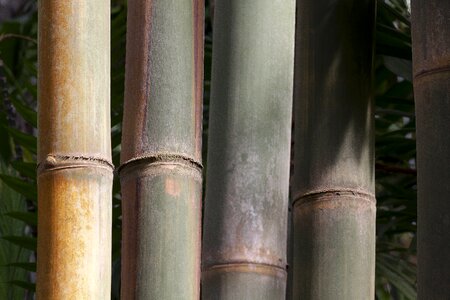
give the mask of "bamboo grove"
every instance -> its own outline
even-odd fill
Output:
[[[391,255],[391,260],[381,261],[392,248],[381,248],[378,238],[388,229],[378,224],[385,212],[376,200],[385,201],[379,187],[384,177],[377,170],[387,173],[400,170],[379,162],[376,152],[381,119],[375,102],[389,100],[383,113],[396,114],[400,88],[389,90],[379,97],[387,82],[414,83],[415,112],[385,125],[403,132],[399,124],[413,122],[417,133],[417,296],[418,300],[450,298],[450,273],[450,137],[450,3],[446,0],[413,0],[411,12],[412,55],[394,43],[411,41],[399,34],[410,21],[388,6],[404,0],[205,0],[124,0],[125,13],[115,20],[110,0],[39,0],[37,6],[38,111],[36,119],[15,101],[12,105],[38,128],[36,156],[37,197],[28,192],[38,211],[37,220],[37,247],[36,299],[330,299],[398,299],[383,297],[375,274],[401,268],[400,254]],[[1,173],[0,178],[17,190],[26,190],[27,186]],[[400,299],[414,299],[415,291],[399,283]],[[117,30],[117,22],[126,23],[126,40],[115,45],[115,37],[125,33]],[[123,55],[125,74],[115,73],[115,64]],[[412,75],[402,71],[406,60],[412,60]],[[389,67],[402,73],[386,80]],[[387,69],[381,68],[376,54],[382,54]],[[416,165],[415,152],[404,164]],[[24,144],[27,140],[13,131],[8,131]],[[14,216],[30,223],[28,213]],[[386,45],[375,45],[387,33]],[[394,64],[387,53],[402,58]],[[0,87],[4,66],[0,56]],[[392,22],[392,29],[376,21]],[[410,169],[400,169],[408,179]],[[402,181],[389,181],[393,187]],[[29,168],[24,163],[17,170]]]

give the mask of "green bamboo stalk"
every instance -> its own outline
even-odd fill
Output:
[[[110,95],[110,1],[70,0],[65,1],[41,0],[38,7],[39,17],[38,126],[38,222],[37,299],[110,299],[111,257],[111,221],[112,167],[111,160],[109,103]]]
[[[374,0],[297,0],[297,26],[295,80],[295,151],[293,216],[294,220],[294,261],[293,298],[325,300],[374,299],[375,251],[375,223],[373,117],[371,89],[374,16]]]
[[[127,47],[126,68],[125,99],[120,175],[123,201],[122,286],[121,292],[122,299],[198,299],[200,286],[201,200],[202,183],[201,168],[201,133],[203,66],[203,29],[204,7],[203,0],[184,1],[174,0],[129,0],[128,5]]]
[[[450,141],[449,135],[450,113],[450,2],[443,0],[414,0],[412,4],[412,36],[414,76],[414,91],[416,104],[418,192],[418,299],[449,299],[450,295],[449,281],[450,277],[450,236],[449,232],[450,224]]]
[[[202,292],[203,299],[284,299],[286,283],[286,243],[290,143],[292,101],[295,0],[276,1],[268,0],[217,0],[215,4],[211,107],[210,118],[206,196],[204,222]]]

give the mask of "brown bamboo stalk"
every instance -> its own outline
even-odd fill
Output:
[[[88,0],[41,0],[38,7],[39,17],[38,130],[38,224],[37,299],[110,299],[111,257],[111,207],[112,171],[110,143],[110,119],[109,115],[110,85],[110,2],[105,0],[92,1]]]
[[[450,299],[450,200],[450,61],[450,2],[446,0],[413,0],[412,5],[412,36],[414,76],[414,92],[416,105],[417,127],[417,159],[418,195],[418,299]]]
[[[201,136],[203,65],[203,23],[204,13],[203,0],[182,1],[176,0],[129,0],[128,5],[128,19],[125,99],[120,175],[122,188],[123,210],[122,277],[121,299],[199,299],[200,285],[201,178]]]

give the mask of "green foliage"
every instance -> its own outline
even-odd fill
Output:
[[[379,0],[377,14],[375,72],[374,89],[376,100],[376,188],[378,205],[377,233],[376,298],[380,300],[389,299],[416,299],[415,271],[416,267],[415,256],[416,212],[415,129],[414,104],[412,91],[411,44],[409,15],[405,0]],[[36,83],[37,73],[37,15],[33,0],[28,13],[13,20],[0,24],[0,134],[2,138],[0,144],[0,236],[4,241],[0,245],[0,299],[23,299],[26,294],[30,298],[34,289],[33,273],[37,265],[30,258],[34,257],[35,247],[37,215],[35,203],[37,199],[36,186],[36,161],[37,91]],[[111,12],[111,130],[114,165],[119,166],[121,127],[123,105],[125,62],[126,6],[125,1],[113,1]],[[112,299],[119,299],[120,285],[121,200],[119,183],[116,175],[113,187],[113,212]],[[210,4],[206,0],[204,97],[203,126],[203,156],[206,160],[212,48],[212,12]]]
[[[19,243],[24,239],[30,238],[26,234],[26,224],[18,218],[10,217],[9,214],[20,213],[26,213],[26,204],[22,196],[10,188],[4,183],[0,181],[0,271],[0,299],[24,299],[26,291],[16,286],[11,286],[14,281],[28,283],[27,271],[17,267],[13,264],[16,262],[27,262],[30,258],[30,251],[18,244],[10,243],[6,241],[7,237],[18,239]],[[2,173],[15,174],[12,170],[7,168],[4,163],[0,160],[0,170]]]
[[[401,0],[378,1],[375,68],[375,80],[374,85],[376,100],[376,113],[375,117],[376,131],[376,183],[377,205],[377,249],[376,272],[376,298],[381,300],[388,299],[416,299],[416,242],[415,242],[417,214],[416,191],[417,193],[415,163],[416,159],[415,122],[414,105],[412,85],[411,40],[409,14],[405,1]]]
[[[37,18],[34,1],[30,1],[19,18],[4,22],[0,24],[0,135],[2,139],[0,143],[0,232],[0,293],[0,299],[32,299],[34,287],[32,271],[34,271],[36,242],[36,213],[32,202],[37,200],[34,156],[36,152],[36,139],[33,128],[37,126],[36,105],[36,70],[37,50],[36,46],[37,24]]]
[[[111,132],[112,154],[113,163],[117,168],[120,163],[121,124],[123,113],[124,85],[125,77],[125,60],[126,38],[126,20],[127,14],[126,5],[119,3],[112,6],[111,14]],[[112,248],[112,285],[111,295],[112,299],[120,299],[120,274],[121,270],[120,266],[121,236],[122,231],[121,222],[121,203],[119,177],[115,173],[113,185],[113,197]]]

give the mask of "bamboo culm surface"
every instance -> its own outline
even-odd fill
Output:
[[[449,135],[450,113],[450,2],[446,0],[414,0],[412,4],[412,33],[414,84],[414,92],[416,107],[417,146],[418,194],[418,231],[417,235],[418,257],[418,299],[422,300],[431,299],[450,299],[450,232],[450,139]]]
[[[110,127],[110,1],[68,0],[63,1],[41,0],[38,5],[39,20],[38,121],[38,213],[37,288],[36,293],[37,299],[110,299],[111,261],[111,201],[113,170],[111,162]]]
[[[171,0],[128,0],[125,100],[122,141],[121,166],[119,170],[122,192],[123,225],[122,258],[122,276],[121,299],[198,299],[200,291],[201,195],[202,187],[201,164],[201,134],[203,67],[203,34],[204,4],[202,0],[185,1]]]
[[[293,197],[294,239],[293,262],[293,299],[328,300],[369,299],[374,298],[375,268],[375,222],[373,117],[371,87],[374,17],[374,0],[297,0],[296,60],[295,65],[295,133]]]
[[[286,286],[286,243],[292,98],[295,4],[293,0],[274,1],[270,0],[217,0],[215,4],[214,21],[214,37],[208,151],[202,263],[202,299],[284,299]]]

